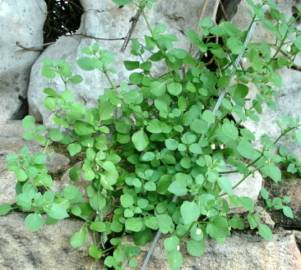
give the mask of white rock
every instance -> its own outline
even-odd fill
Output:
[[[181,269],[186,270],[197,269],[216,270],[220,269],[225,270],[297,270],[301,269],[301,256],[293,232],[287,232],[273,235],[273,240],[269,241],[263,240],[257,236],[244,234],[236,234],[226,239],[225,244],[219,244],[211,240],[207,241],[204,255],[201,257],[184,256],[183,260],[184,262]],[[169,269],[166,256],[163,245],[163,240],[160,240],[148,265],[148,270]],[[145,253],[137,258],[141,266],[144,258],[150,247],[148,245],[142,248]],[[128,266],[126,269],[130,269]]]
[[[29,90],[29,97],[30,112],[38,118],[43,120],[45,124],[51,124],[49,120],[49,112],[44,108],[43,103],[44,95],[42,90],[46,87],[51,86],[62,91],[63,87],[62,83],[58,78],[53,82],[48,81],[42,77],[40,72],[43,59],[47,58],[56,59],[64,58],[70,63],[74,72],[83,76],[84,82],[78,85],[71,86],[78,99],[86,101],[88,106],[95,104],[99,96],[103,94],[105,88],[109,86],[104,76],[98,72],[87,72],[80,70],[75,61],[82,56],[81,49],[95,42],[95,40],[78,36],[72,37],[61,37],[57,42],[46,49],[32,68]],[[86,0],[82,0],[82,4],[85,8],[85,12],[82,17],[81,25],[78,33],[95,37],[112,38],[122,38],[126,36],[131,24],[130,19],[135,15],[137,7],[131,5],[120,8],[114,4],[109,0],[102,1]],[[159,23],[167,26],[167,31],[176,35],[178,39],[177,46],[186,49],[190,49],[189,43],[183,34],[184,31],[196,27],[199,20],[204,1],[200,0],[176,1],[170,0],[166,1],[162,0],[157,0],[152,9],[147,9],[146,14],[152,26]],[[129,59],[130,43],[125,53],[120,52],[124,40],[118,40],[116,41],[97,41],[103,48],[115,53],[117,73],[113,77],[113,81],[118,84],[127,78],[128,73],[123,66],[123,60]],[[132,37],[141,39],[144,35],[149,33],[142,16],[138,22]],[[210,5],[211,9],[206,9],[212,11],[214,1],[210,1]]]
[[[244,180],[241,184],[234,189],[234,195],[242,197],[246,196],[250,198],[255,202],[257,201],[259,194],[263,184],[263,179],[261,175],[257,170],[253,175],[251,175]],[[228,176],[233,186],[243,179],[244,175],[237,173],[232,173],[234,174],[229,174]]]
[[[22,0],[14,1],[0,0],[0,53],[1,57],[0,76],[0,121],[18,118],[18,112],[22,103],[22,99],[25,100],[30,70],[33,63],[40,53],[36,51],[30,51],[24,50],[16,46],[16,41],[25,47],[39,47],[43,42],[43,25],[46,18],[46,5],[44,0]]]
[[[244,125],[253,132],[256,138],[258,142],[260,138],[264,133],[268,135],[275,139],[280,135],[281,131],[277,124],[277,120],[284,116],[291,116],[301,120],[301,73],[298,71],[287,69],[281,71],[283,85],[279,91],[276,98],[277,110],[273,110],[265,106],[258,122],[250,121],[245,122]],[[290,136],[286,136],[278,142],[283,145],[292,153],[301,160],[301,146],[296,143]]]

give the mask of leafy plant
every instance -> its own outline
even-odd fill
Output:
[[[87,252],[96,260],[103,258],[105,266],[113,269],[137,268],[139,247],[153,239],[156,231],[169,236],[163,241],[170,269],[180,269],[183,261],[182,245],[191,256],[201,256],[204,252],[207,238],[222,242],[234,231],[250,227],[266,239],[271,239],[273,233],[259,218],[251,198],[238,196],[234,190],[248,177],[258,170],[268,179],[280,183],[282,176],[279,167],[287,159],[277,152],[279,140],[286,135],[294,133],[299,140],[300,124],[294,120],[280,122],[281,133],[275,141],[267,135],[262,136],[260,148],[254,146],[255,136],[242,124],[249,119],[257,120],[264,104],[274,105],[275,86],[279,88],[281,79],[276,70],[292,65],[296,55],[301,49],[299,36],[291,38],[297,31],[292,18],[287,19],[270,0],[268,16],[266,16],[261,5],[256,5],[249,1],[255,14],[252,24],[261,23],[275,34],[275,51],[269,43],[250,42],[245,49],[245,40],[251,30],[242,31],[229,22],[216,25],[208,18],[199,23],[199,32],[188,30],[187,37],[199,53],[195,54],[173,46],[177,37],[165,33],[165,29],[161,24],[152,28],[143,11],[142,16],[149,28],[150,35],[145,36],[144,44],[133,39],[131,53],[137,60],[124,61],[126,69],[132,71],[128,82],[117,86],[110,77],[114,73],[112,53],[105,50],[95,43],[83,50],[83,56],[77,62],[81,69],[88,71],[97,70],[105,76],[109,86],[95,107],[89,108],[76,100],[70,88],[83,80],[79,75],[74,75],[65,60],[45,60],[42,75],[51,80],[59,76],[65,85],[65,89],[45,88],[45,107],[51,111],[54,128],[47,129],[35,124],[32,116],[24,118],[25,139],[35,139],[45,146],[54,143],[66,148],[70,155],[77,161],[69,171],[70,183],[62,191],[54,192],[52,179],[45,166],[46,152],[30,154],[25,147],[19,154],[9,155],[7,159],[9,169],[15,172],[18,179],[16,208],[28,213],[25,223],[32,232],[44,226],[72,216],[84,221],[82,228],[72,236],[70,243],[75,249],[86,243],[90,232],[93,236],[93,243]],[[232,207],[242,207],[248,212],[246,216],[233,215]],[[228,173],[238,172],[243,176],[238,183],[233,184]],[[259,90],[253,100],[248,99],[251,83]],[[0,214],[6,214],[13,209],[10,205],[0,206]],[[247,64],[233,65],[242,54]],[[288,217],[292,217],[288,206],[282,204],[282,209]],[[156,75],[158,70],[164,64],[165,74]],[[134,244],[126,241],[127,235],[133,236]],[[84,190],[77,184],[83,180],[86,186]],[[115,1],[119,4],[125,4],[130,1]],[[273,203],[265,193],[269,204]]]

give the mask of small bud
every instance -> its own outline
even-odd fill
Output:
[[[121,106],[120,102],[118,105],[117,103],[117,107],[121,107]]]
[[[178,250],[176,251],[180,251],[180,246],[178,244],[176,249]]]
[[[211,149],[214,150],[216,149],[216,145],[215,144],[211,144]]]
[[[221,148],[222,150],[225,148],[224,144],[221,144],[220,146],[220,150]]]
[[[202,230],[198,228],[196,231],[196,235],[201,235],[202,234]]]
[[[287,49],[288,52],[291,52],[291,46],[288,46]]]

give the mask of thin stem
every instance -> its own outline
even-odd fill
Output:
[[[300,128],[301,126],[301,124],[294,127],[289,128],[282,133],[274,140],[273,144],[274,146],[286,135],[296,129]],[[232,187],[234,189],[238,187],[241,184],[252,174],[261,169],[262,168],[256,168],[255,170],[251,171],[246,175],[238,182]],[[264,155],[265,148],[264,148],[261,153],[259,157],[257,158],[247,166],[248,168],[256,164]],[[222,172],[222,174],[231,173],[236,173],[239,171],[233,171],[235,170],[231,171]],[[227,194],[226,193],[224,193],[219,196],[223,196]]]
[[[116,88],[111,79],[107,71],[105,70],[103,70],[103,74],[104,74],[112,89],[116,89]]]

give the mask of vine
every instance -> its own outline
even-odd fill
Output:
[[[293,136],[300,144],[301,138],[300,125],[297,120],[287,117],[278,122],[282,133],[275,139],[265,135],[260,139],[261,146],[255,147],[255,136],[242,124],[248,119],[257,120],[264,104],[273,105],[274,96],[281,80],[277,70],[292,66],[292,60],[301,50],[301,37],[294,23],[295,18],[286,18],[272,1],[266,1],[267,9],[248,0],[255,17],[246,31],[242,31],[228,21],[217,25],[209,18],[200,21],[198,31],[188,30],[186,35],[198,53],[194,54],[173,45],[177,37],[165,33],[165,27],[161,25],[151,26],[144,11],[151,5],[146,1],[137,1],[139,13],[150,31],[143,43],[132,39],[130,30],[122,48],[127,48],[127,40],[132,40],[131,54],[135,60],[124,61],[125,68],[132,72],[127,83],[117,85],[112,78],[114,58],[112,53],[103,49],[96,43],[84,49],[82,57],[76,61],[80,68],[86,71],[98,70],[107,81],[109,86],[94,108],[89,108],[77,101],[71,90],[73,84],[80,84],[84,78],[73,73],[69,65],[63,60],[45,59],[42,73],[49,81],[59,77],[64,83],[65,89],[46,88],[44,105],[50,111],[54,127],[48,128],[36,124],[33,116],[28,116],[23,120],[24,139],[36,141],[46,148],[40,153],[31,153],[25,146],[19,153],[8,155],[7,160],[8,168],[16,174],[17,181],[15,205],[0,205],[0,216],[16,209],[26,212],[25,224],[32,231],[37,231],[47,224],[52,224],[69,217],[76,217],[83,221],[83,227],[72,235],[70,242],[72,247],[79,248],[87,242],[89,233],[93,236],[93,241],[88,250],[89,255],[97,261],[103,259],[105,267],[117,269],[139,268],[138,257],[140,246],[154,240],[141,269],[146,269],[153,250],[161,234],[165,235],[164,246],[170,269],[181,269],[184,249],[192,256],[201,256],[204,252],[207,238],[211,238],[219,242],[224,241],[235,230],[253,229],[266,240],[272,239],[272,230],[260,220],[255,210],[255,203],[251,198],[236,195],[235,189],[257,170],[267,179],[280,183],[282,176],[280,168],[289,158],[295,169],[301,164],[286,155],[283,147],[278,151],[278,143],[285,136]],[[47,149],[53,143],[67,149],[74,162],[69,171],[70,183],[60,191],[53,191],[53,179],[46,166]],[[252,42],[251,36],[256,24],[262,24],[275,35],[275,50],[267,43]],[[287,198],[283,198],[279,207],[288,218],[294,218]],[[262,188],[261,195],[266,201],[268,208],[275,206],[266,190]],[[250,101],[248,97],[251,83],[259,90],[256,97]],[[233,183],[229,177],[229,173],[238,173],[242,176],[240,181]],[[158,64],[166,66],[164,75],[155,76]],[[233,214],[232,208],[243,207],[247,215]],[[131,0],[113,0],[119,5],[130,4]],[[79,187],[79,181],[85,181],[85,188]],[[132,236],[133,242],[127,241],[127,236]],[[211,57],[210,66],[205,60]],[[242,56],[245,61],[241,64]]]

